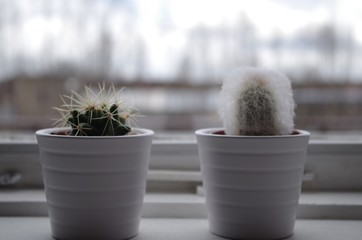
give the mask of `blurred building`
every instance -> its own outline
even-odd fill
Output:
[[[362,54],[362,28],[358,25],[362,9],[357,2],[349,0],[323,1],[281,1],[277,0],[239,1],[206,0],[184,1],[160,0],[153,1],[137,0],[91,0],[62,1],[50,0],[37,0],[36,4],[22,0],[0,0],[0,129],[33,129],[50,125],[57,113],[51,108],[60,104],[59,95],[68,93],[72,90],[81,90],[84,84],[102,82],[113,83],[118,86],[126,86],[129,94],[136,95],[135,102],[140,110],[147,118],[140,118],[139,125],[158,129],[187,130],[221,124],[216,113],[218,91],[223,77],[237,67],[250,65],[272,68],[286,73],[292,80],[298,105],[296,124],[303,128],[324,130],[337,129],[361,129],[361,114]],[[261,6],[269,11],[259,11]]]

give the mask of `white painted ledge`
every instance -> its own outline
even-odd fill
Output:
[[[317,219],[362,220],[362,192],[304,192],[301,194],[298,212],[298,219]],[[158,193],[149,193],[145,196],[143,208],[143,218],[207,218],[204,197],[194,194]],[[40,190],[0,190],[0,216],[26,216],[30,217],[35,216],[47,216],[47,208],[45,198],[44,191]]]
[[[362,240],[362,192],[317,192],[307,193],[303,192],[301,196],[297,222],[294,235],[286,239],[289,240],[339,240],[343,239]],[[141,221],[140,232],[133,240],[170,240],[170,235],[173,240],[189,239],[206,240],[220,240],[225,239],[214,235],[209,232],[204,201],[204,197],[194,194],[146,194],[143,209],[143,217]],[[44,193],[42,190],[0,190],[0,240],[52,240]]]
[[[141,222],[139,233],[133,240],[182,240],[187,239],[194,240],[220,240],[225,239],[212,234],[208,230],[208,224],[206,219],[187,219],[165,218],[143,218]],[[362,221],[332,220],[297,220],[294,234],[285,240],[339,240],[343,239],[354,240],[361,240],[362,236]],[[0,217],[0,239],[13,240],[53,240],[51,233],[49,221],[48,217]]]

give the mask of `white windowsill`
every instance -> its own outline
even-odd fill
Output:
[[[352,192],[325,192],[321,193],[316,192],[312,193],[302,193],[300,200],[299,212],[294,235],[286,239],[289,240],[338,240],[342,239],[355,240],[360,240],[362,235],[362,193]],[[220,240],[225,239],[209,233],[204,202],[204,198],[195,194],[153,194],[146,194],[139,234],[133,240],[169,240],[171,235],[173,240],[186,239],[209,240]],[[1,190],[0,195],[0,239],[13,240],[52,240],[50,227],[44,194],[43,190]]]
[[[329,219],[362,220],[362,192],[303,192],[300,198],[297,219]],[[143,208],[143,218],[205,218],[207,217],[204,197],[195,194],[177,193],[149,193],[145,196]],[[47,216],[47,209],[45,197],[43,190],[0,190],[0,216]]]
[[[139,233],[133,240],[167,240],[171,239],[176,240],[192,239],[203,240],[220,240],[225,239],[212,234],[208,230],[207,219],[188,219],[166,218],[142,218]],[[360,240],[362,231],[362,221],[338,220],[297,220],[294,234],[285,240],[339,240],[343,239],[354,240]],[[49,219],[46,217],[0,217],[0,239],[13,240],[52,240]]]

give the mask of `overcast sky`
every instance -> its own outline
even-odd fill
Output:
[[[304,28],[316,26],[322,26],[329,23],[334,23],[338,29],[349,29],[353,37],[360,45],[362,41],[362,28],[360,24],[362,20],[362,5],[359,1],[349,0],[214,0],[184,0],[180,1],[166,0],[76,0],[69,1],[61,0],[0,0],[0,19],[3,23],[0,27],[0,43],[3,47],[0,51],[0,56],[11,61],[19,55],[37,59],[33,62],[39,61],[39,56],[45,53],[47,47],[52,46],[51,54],[59,60],[70,60],[82,63],[87,56],[89,49],[94,48],[98,43],[100,34],[99,29],[103,28],[111,33],[115,53],[113,60],[125,67],[121,70],[131,75],[139,70],[127,60],[140,53],[133,52],[129,49],[140,49],[141,44],[147,51],[147,68],[148,74],[168,77],[177,70],[188,43],[190,30],[200,26],[212,29],[222,26],[237,29],[241,21],[248,21],[253,27],[258,41],[269,41],[277,34],[286,39],[291,39]],[[44,64],[31,65],[34,69],[41,68]]]

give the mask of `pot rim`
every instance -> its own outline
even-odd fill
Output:
[[[38,130],[35,132],[36,136],[50,137],[55,138],[59,138],[80,139],[105,139],[126,138],[134,138],[146,136],[150,136],[154,135],[154,131],[150,130],[151,129],[139,128],[132,128],[132,132],[133,131],[137,133],[134,135],[130,135],[110,136],[78,136],[66,135],[62,135],[52,134],[55,133],[60,132],[69,131],[72,129],[68,127],[62,127],[60,128],[56,127],[54,128],[46,128]]]
[[[241,138],[260,139],[264,139],[283,138],[297,138],[303,136],[310,136],[310,132],[304,130],[298,129],[294,129],[294,132],[297,132],[297,134],[283,135],[277,135],[263,136],[259,136],[239,135],[227,135],[215,134],[215,132],[225,131],[224,130],[224,128],[220,127],[216,127],[218,128],[208,128],[196,130],[195,133],[198,136],[203,136],[221,138]]]

